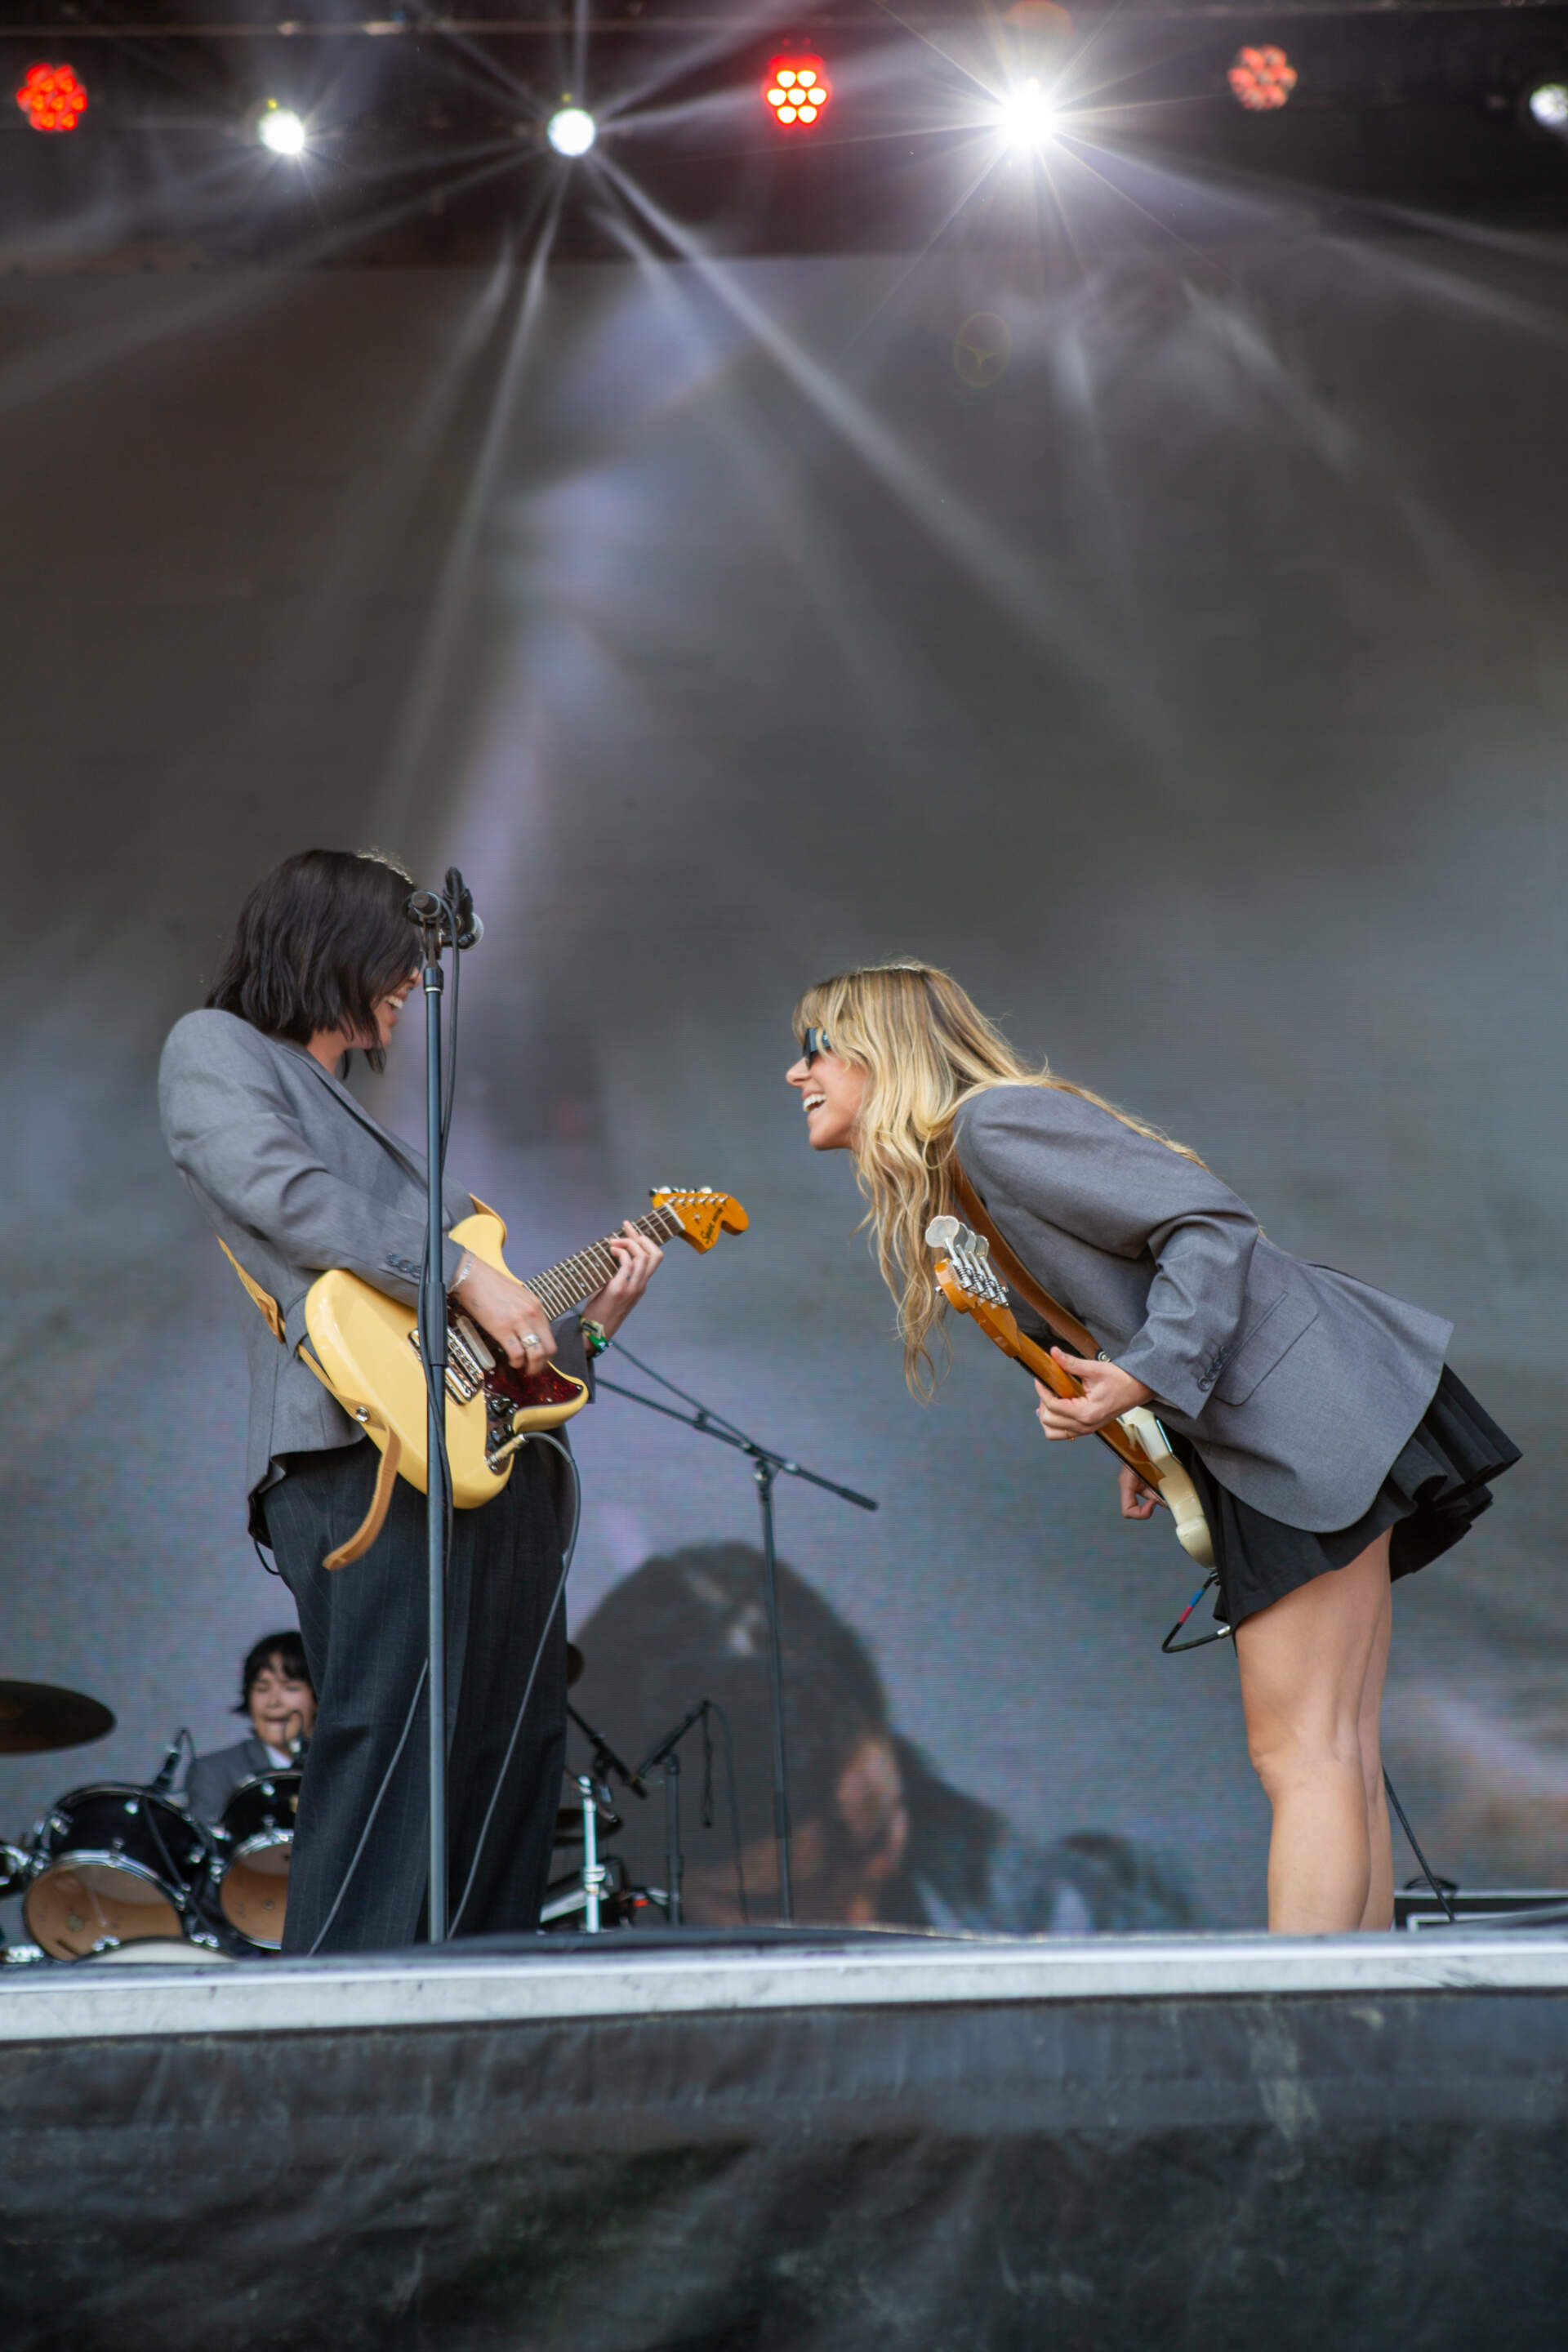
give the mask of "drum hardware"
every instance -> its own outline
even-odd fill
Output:
[[[581,1870],[550,1884],[541,1911],[540,1927],[546,1929],[573,1925],[581,1915],[585,1931],[601,1932],[631,1925],[631,1916],[645,1900],[645,1891],[631,1886],[622,1858],[612,1854],[600,1859],[602,1881],[598,1890],[599,1929],[587,1930],[586,1914],[588,1898]]]
[[[583,1860],[581,1871],[582,1905],[585,1932],[601,1932],[601,1904],[611,1875],[598,1857],[598,1838],[602,1820],[605,1835],[622,1827],[620,1817],[615,1812],[607,1787],[588,1773],[574,1776],[581,1796],[580,1808],[563,1808],[557,1817],[558,1842],[568,1821],[575,1825],[564,1834],[583,1841]]]
[[[0,1900],[19,1893],[26,1885],[32,1872],[32,1857],[22,1849],[7,1843],[0,1843]]]
[[[114,1729],[116,1719],[110,1708],[84,1695],[68,1689],[29,1682],[0,1680],[0,1754],[16,1755],[43,1753],[96,1741]]]

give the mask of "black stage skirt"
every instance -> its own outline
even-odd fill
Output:
[[[1219,1622],[1234,1626],[1327,1570],[1345,1567],[1389,1528],[1391,1577],[1411,1574],[1452,1548],[1492,1502],[1488,1482],[1521,1459],[1521,1451],[1446,1366],[1432,1401],[1393,1465],[1366,1513],[1346,1528],[1320,1533],[1288,1527],[1242,1501],[1219,1484],[1188,1441],[1173,1433],[1171,1443],[1194,1476],[1213,1536],[1219,1586],[1215,1612]]]

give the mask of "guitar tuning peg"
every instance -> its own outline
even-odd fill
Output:
[[[934,1249],[951,1249],[963,1231],[959,1219],[949,1214],[931,1219],[926,1229],[924,1236],[927,1245]]]

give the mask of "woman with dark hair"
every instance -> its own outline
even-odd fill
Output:
[[[1390,1585],[1456,1544],[1491,1499],[1487,1483],[1520,1455],[1445,1362],[1450,1323],[1331,1269],[1303,1263],[1266,1239],[1252,1212],[1186,1148],[1082,1087],[1026,1063],[949,974],[914,961],[848,971],[807,991],[795,1011],[801,1052],[786,1076],[801,1102],[811,1148],[852,1153],[883,1276],[895,1297],[910,1387],[930,1394],[930,1342],[942,1310],[925,1230],[971,1191],[1032,1283],[1065,1302],[1100,1343],[1097,1359],[1050,1350],[1082,1391],[1063,1397],[1037,1381],[1045,1435],[1070,1441],[1151,1403],[1198,1487],[1214,1536],[1223,1619],[1234,1629],[1249,1752],[1273,1811],[1268,1891],[1270,1927],[1306,1934],[1392,1925],[1392,1857],[1378,1727],[1392,1623]],[[1121,1470],[1122,1516],[1147,1520],[1155,1498]],[[1019,1322],[1053,1337],[1025,1307]]]
[[[424,1904],[426,1790],[420,1683],[426,1643],[425,1498],[399,1478],[382,1529],[363,1557],[329,1572],[322,1564],[365,1520],[378,1460],[359,1427],[298,1355],[306,1293],[321,1271],[342,1267],[410,1307],[416,1304],[427,1228],[425,1161],[365,1113],[342,1081],[354,1050],[379,1066],[417,974],[418,937],[407,911],[410,878],[387,858],[315,849],[286,860],[250,891],[207,1007],[179,1021],[165,1045],[159,1078],[163,1133],[176,1164],[260,1311],[246,1319],[251,1378],[247,1476],[252,1535],[269,1545],[296,1602],[320,1716],[305,1765],[284,1947],[292,1951],[383,1949],[414,1940]],[[457,1696],[447,1767],[455,1933],[534,1928],[546,1877],[563,1749],[564,1633],[548,1604],[559,1577],[562,1538],[552,1450],[526,1447],[492,1500],[455,1513],[449,1564],[447,1689]],[[584,1326],[607,1337],[639,1299],[661,1254],[629,1225],[615,1244],[617,1273],[582,1309],[554,1322],[529,1287],[446,1242],[443,1282],[515,1366],[536,1370],[551,1360],[588,1380]],[[468,1192],[447,1181],[441,1209],[447,1232],[476,1207]],[[527,1716],[505,1761],[534,1659],[540,1660]]]

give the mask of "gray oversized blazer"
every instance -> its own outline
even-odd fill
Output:
[[[958,1112],[954,1135],[960,1162],[1001,1233],[1039,1283],[1093,1331],[1105,1354],[1152,1389],[1161,1420],[1191,1441],[1216,1479],[1242,1500],[1289,1526],[1321,1532],[1352,1524],[1365,1510],[1431,1399],[1441,1372],[1452,1324],[1333,1270],[1302,1262],[1268,1241],[1247,1205],[1207,1171],[1068,1090],[1003,1084],[975,1097]]]
[[[278,1302],[285,1317],[285,1340],[279,1345],[260,1313],[243,1304],[251,1381],[247,1486],[252,1496],[276,1480],[279,1456],[365,1442],[363,1433],[297,1356],[306,1294],[320,1271],[343,1267],[408,1305],[416,1305],[426,1236],[425,1160],[380,1126],[310,1054],[222,1011],[203,1010],[179,1020],[164,1045],[159,1076],[160,1111],[166,1144],[205,1218],[251,1277]],[[578,1378],[588,1379],[578,1319],[571,1315],[556,1324],[555,1360]],[[442,1205],[445,1229],[473,1212],[472,1195],[447,1181]],[[448,1240],[443,1273],[448,1286],[458,1270],[462,1250]]]

